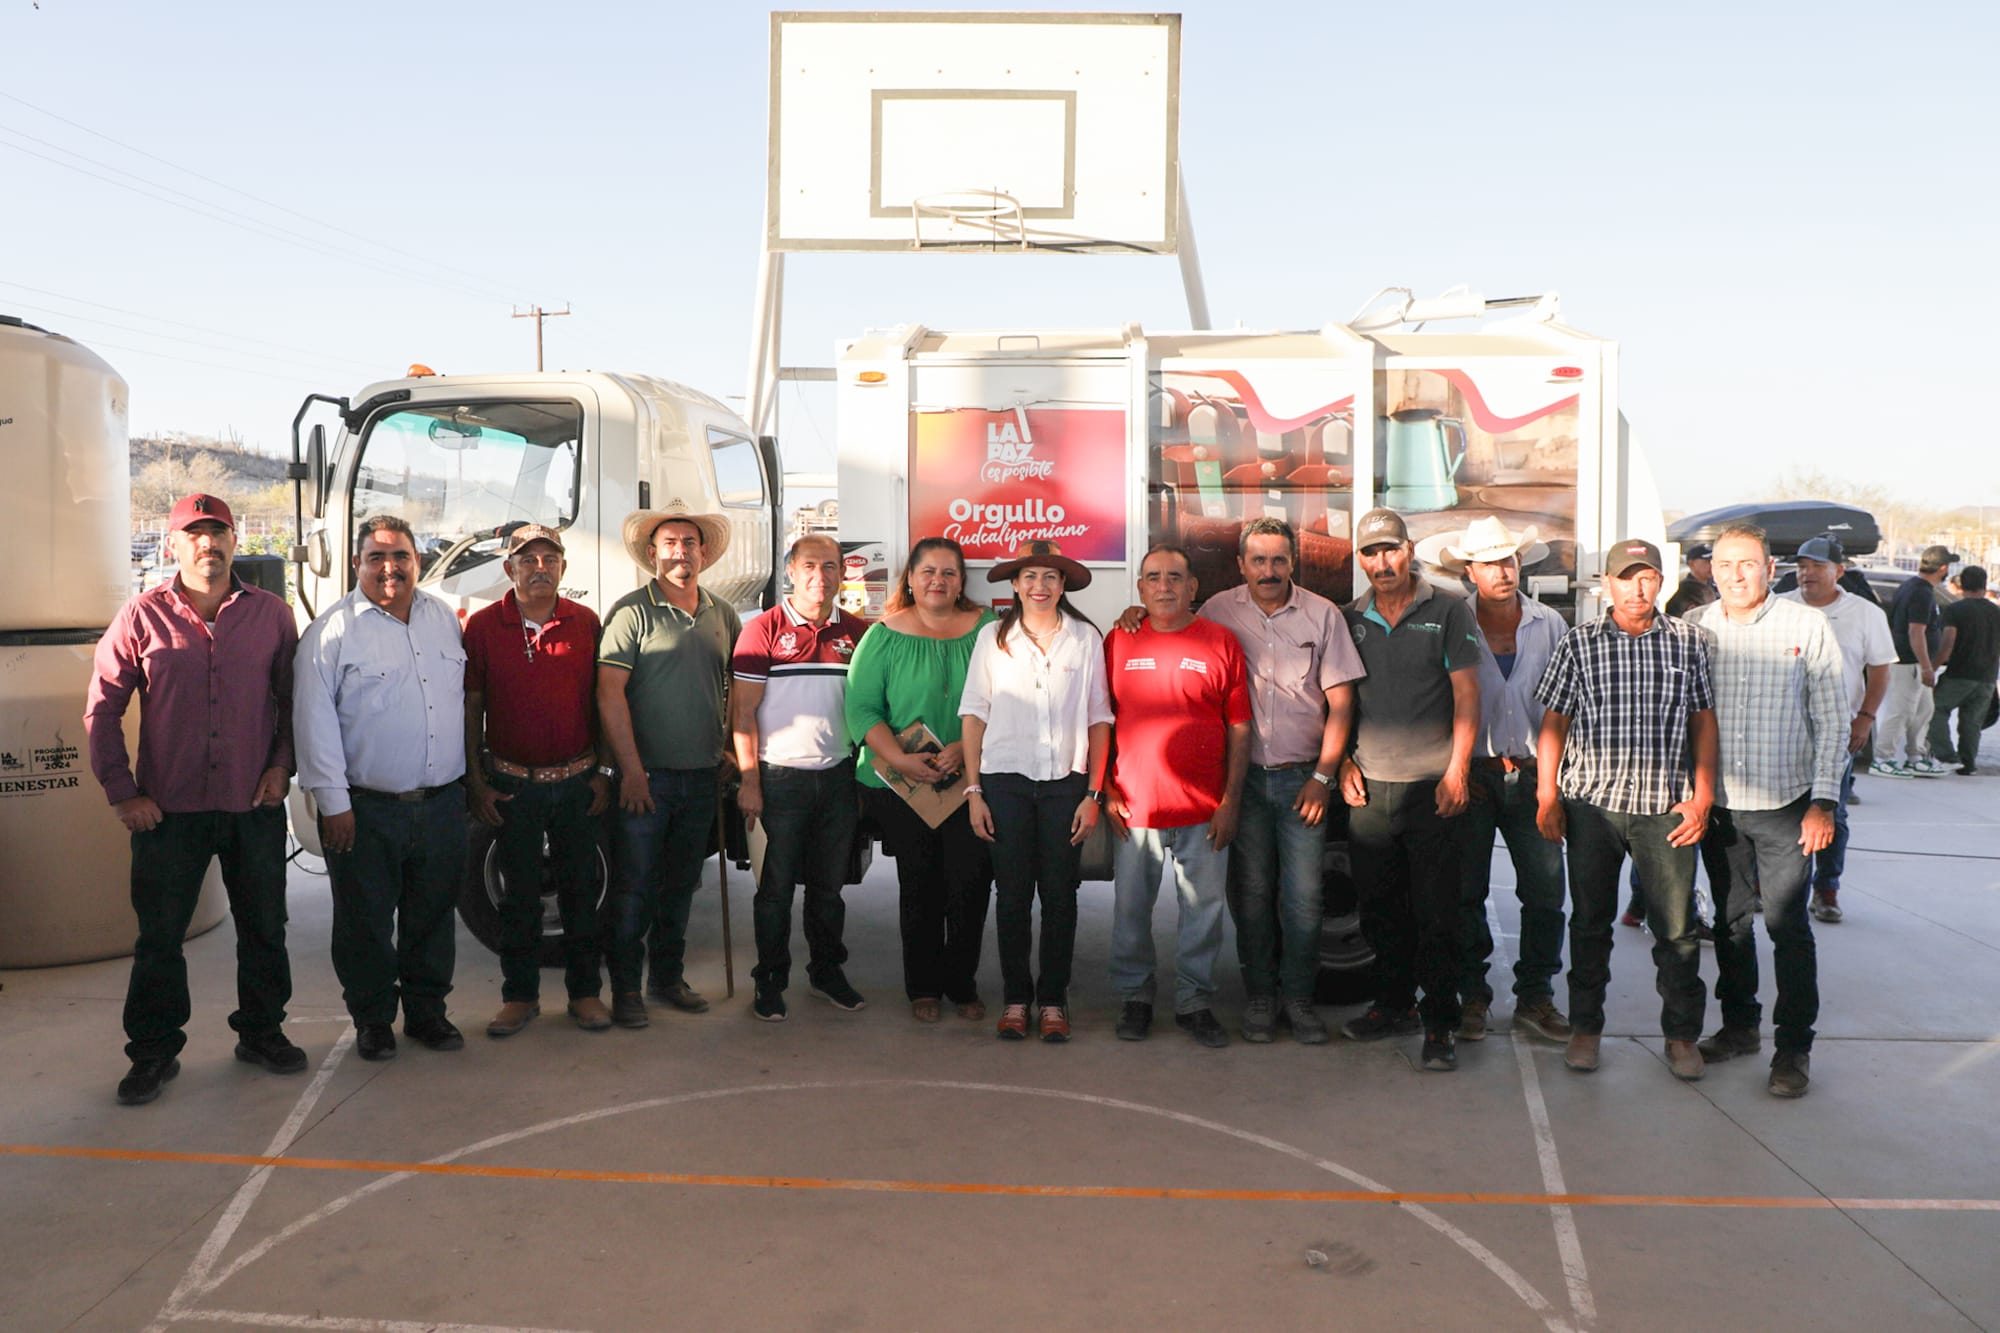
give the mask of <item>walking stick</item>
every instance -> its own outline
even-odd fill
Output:
[[[726,988],[726,998],[733,998],[735,992],[730,907],[727,883],[727,870],[730,859],[725,814],[724,797],[718,785],[718,802],[716,816],[716,834],[718,846],[722,925]]]

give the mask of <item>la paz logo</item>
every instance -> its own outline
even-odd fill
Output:
[[[988,421],[987,426],[987,449],[986,462],[981,473],[982,480],[991,483],[1020,479],[1046,479],[1053,473],[1054,461],[1032,457],[1035,443],[1027,426],[1024,413],[1018,413],[1016,421]]]

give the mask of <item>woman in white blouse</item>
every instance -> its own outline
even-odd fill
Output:
[[[1068,1040],[1067,995],[1076,931],[1080,848],[1097,821],[1113,716],[1106,682],[1102,636],[1065,596],[1091,581],[1088,569],[1061,554],[1055,542],[1033,541],[1018,546],[1014,558],[988,571],[991,582],[1012,581],[1015,605],[978,633],[960,707],[970,819],[975,833],[993,845],[997,933],[1005,994],[997,1035],[1014,1041],[1026,1038],[1031,1009],[1039,1007],[1038,1032],[1044,1042]],[[1035,976],[1030,958],[1034,901],[1041,899],[1040,977]]]

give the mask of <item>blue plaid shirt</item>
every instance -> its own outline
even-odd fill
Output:
[[[1689,720],[1694,713],[1714,708],[1707,646],[1702,631],[1681,620],[1660,614],[1644,632],[1634,636],[1619,628],[1608,611],[1598,620],[1577,625],[1560,640],[1536,693],[1544,708],[1572,719],[1557,780],[1562,796],[1623,814],[1662,814],[1692,793]]]

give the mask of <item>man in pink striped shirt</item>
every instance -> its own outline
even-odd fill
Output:
[[[296,629],[284,600],[238,581],[231,571],[237,539],[228,505],[214,496],[195,494],[178,501],[169,520],[169,540],[180,570],[173,580],[129,600],[98,644],[85,719],[92,770],[132,840],[131,893],[139,927],[124,1013],[130,1071],[117,1088],[121,1104],[150,1103],[177,1073],[191,1007],[182,947],[210,861],[218,856],[237,932],[238,1005],[229,1022],[238,1035],[236,1058],[283,1074],[303,1071],[307,1059],[280,1031],[292,985],[285,941],[285,798],[294,766],[290,714]],[[135,691],[142,701],[136,767],[126,746],[122,718]]]

